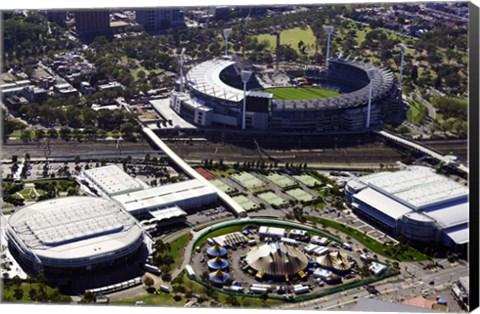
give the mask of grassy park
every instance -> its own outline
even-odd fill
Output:
[[[428,109],[419,102],[418,102],[414,100],[410,100],[406,103],[408,103],[408,109],[406,115],[407,120],[412,123],[418,126],[419,125],[421,124],[428,114]]]
[[[304,29],[298,27],[282,31],[280,35],[280,45],[289,45],[299,53],[298,43],[302,40],[307,47],[307,53],[313,55],[314,53],[315,37],[310,27],[309,26]],[[270,49],[274,49],[276,45],[276,36],[271,34],[262,34],[255,36],[259,42],[266,40],[270,43],[269,44]]]

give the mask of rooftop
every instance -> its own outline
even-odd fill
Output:
[[[116,165],[111,165],[102,167],[89,169],[84,171],[85,176],[89,179],[108,195],[111,196],[128,192],[138,191],[143,189],[143,187],[139,182],[129,175]]]
[[[422,209],[457,199],[468,197],[468,188],[443,176],[436,174],[431,168],[416,166],[414,167],[409,167],[405,170],[391,173],[387,172],[365,176],[360,178],[360,180],[371,187],[384,193],[391,195],[399,201],[415,210]]]
[[[208,186],[202,182],[196,179],[155,187],[148,189],[115,196],[112,198],[116,201],[126,210],[130,212],[134,212],[140,210],[154,208],[170,207],[172,205],[182,201],[201,196],[215,194],[215,192]]]
[[[386,215],[396,220],[401,218],[404,215],[411,212],[411,208],[408,207],[403,204],[398,202],[392,198],[389,197],[371,188],[368,188],[361,191],[355,195],[355,198],[379,210]]]
[[[199,64],[192,68],[188,73],[186,77],[187,79],[187,84],[192,88],[204,94],[208,94],[221,99],[230,101],[239,102],[243,100],[243,90],[232,87],[224,83],[220,78],[220,73],[229,66],[235,64],[235,61],[228,60],[214,59]]]
[[[142,235],[142,231],[132,216],[122,210],[118,205],[111,201],[99,198],[79,196],[44,201],[23,207],[12,215],[8,222],[9,226],[21,243],[41,258],[56,259],[77,259],[106,254],[117,251],[137,241]]]

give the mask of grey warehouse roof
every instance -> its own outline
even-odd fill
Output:
[[[190,180],[162,186],[154,187],[148,189],[115,196],[112,198],[116,201],[127,211],[133,213],[137,211],[146,209],[170,207],[178,202],[198,197],[216,194],[215,191],[204,183],[197,179]]]
[[[129,175],[116,165],[107,166],[89,169],[84,171],[85,176],[96,185],[104,192],[109,196],[135,191],[142,190],[143,186],[139,182]]]

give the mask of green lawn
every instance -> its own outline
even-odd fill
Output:
[[[37,302],[31,300],[29,296],[30,287],[38,291],[40,284],[36,283],[21,283],[20,286],[23,292],[23,297],[19,300],[15,299],[14,294],[16,286],[12,284],[8,285],[2,285],[3,301],[16,302]],[[62,303],[70,301],[70,297],[58,294],[53,301],[57,303],[63,302]],[[50,300],[54,295],[59,292],[47,285],[45,285],[46,289],[45,290]]]
[[[408,109],[406,115],[407,121],[408,121],[416,125],[420,125],[427,116],[428,114],[428,109],[420,103],[416,101],[412,100],[410,100],[406,103],[408,103]]]
[[[327,226],[346,234],[362,243],[367,248],[378,254],[388,258],[406,262],[427,260],[429,257],[410,246],[403,246],[403,249],[395,251],[392,246],[384,245],[367,235],[355,229],[340,223],[319,217],[307,216],[307,220]]]
[[[280,88],[269,88],[264,90],[264,92],[272,93],[274,99],[300,100],[305,99],[318,99],[322,98],[335,97],[341,94],[331,90],[313,87],[282,87]]]
[[[187,301],[183,298],[177,302],[173,298],[174,294],[162,292],[158,294],[146,294],[134,297],[121,299],[121,300],[111,302],[112,304],[117,305],[135,305],[135,301],[143,301],[145,305],[168,306],[183,307]]]
[[[180,266],[180,264],[184,255],[185,248],[190,238],[190,233],[188,233],[171,242],[170,243],[170,249],[168,253],[168,254],[172,256],[174,260],[174,262],[172,265],[172,269],[175,269]]]
[[[302,40],[307,47],[305,51],[312,56],[314,53],[315,37],[309,25],[307,28],[303,30],[299,27],[294,28],[282,31],[280,35],[280,45],[289,45],[299,53],[298,44]],[[266,40],[269,42],[269,48],[274,49],[276,45],[276,36],[269,34],[262,34],[255,36],[259,42]]]

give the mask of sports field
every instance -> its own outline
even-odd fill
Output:
[[[303,190],[299,188],[295,188],[297,189],[290,190],[286,192],[289,195],[295,198],[296,200],[306,202],[313,200],[313,196]]]
[[[272,173],[265,177],[269,180],[277,185],[281,188],[285,188],[293,186],[295,186],[297,183],[286,176],[275,173]]]
[[[224,192],[228,194],[235,192],[235,189],[231,187],[222,181],[218,179],[214,179],[216,180],[212,180],[211,183]]]
[[[242,172],[240,173],[231,175],[230,178],[232,179],[244,187],[251,190],[266,186],[266,183],[258,179],[258,178],[251,174],[247,172]]]
[[[281,31],[280,37],[280,41],[281,45],[288,45],[292,48],[298,52],[300,52],[298,45],[299,42],[302,41],[306,47],[305,52],[310,55],[314,55],[315,36],[313,32],[309,26],[304,29],[297,27]],[[269,49],[274,50],[276,46],[276,36],[268,33],[256,35],[258,42],[266,40],[269,42]]]
[[[303,175],[292,176],[294,177],[294,178],[302,183],[308,187],[311,188],[321,184],[322,183],[313,177],[305,174]]]
[[[309,99],[318,99],[322,98],[335,97],[341,94],[331,90],[314,87],[282,87],[280,88],[269,88],[264,90],[264,92],[272,93],[274,99],[296,100]]]
[[[281,197],[270,191],[262,193],[261,193],[257,195],[258,197],[271,205],[271,206],[280,207],[280,206],[288,204],[288,202],[284,199]]]
[[[231,198],[240,205],[244,210],[249,211],[259,208],[258,204],[257,204],[246,197],[247,196],[241,195],[237,195],[239,196],[235,196]]]

